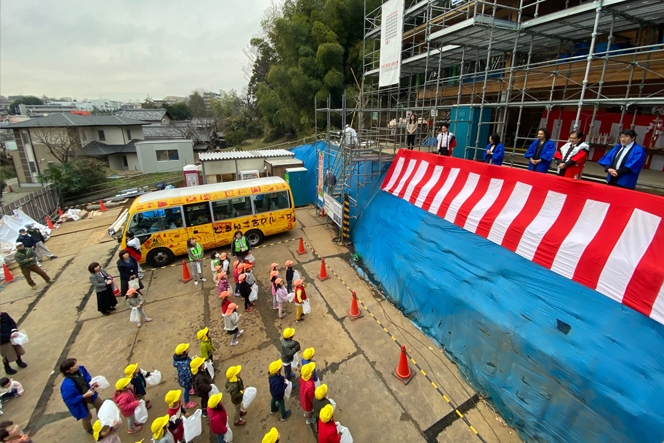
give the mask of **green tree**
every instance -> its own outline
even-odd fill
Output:
[[[178,121],[187,120],[191,119],[193,115],[191,110],[184,102],[180,102],[170,105],[165,105],[164,107],[171,115],[174,119]]]
[[[9,111],[8,109],[9,114],[13,115],[17,114],[17,108],[19,104],[32,105],[42,105],[45,103],[37,97],[33,96],[25,96],[16,100],[9,105]]]
[[[204,99],[203,98],[199,91],[195,91],[188,97],[188,106],[191,112],[194,117],[205,117],[210,116],[206,108]]]
[[[148,96],[141,105],[141,108],[144,109],[158,109],[159,107],[152,99],[150,96]]]
[[[226,139],[230,145],[236,145],[248,138],[262,136],[262,122],[252,99],[247,90],[243,97],[234,90],[227,91],[221,91],[220,98],[216,100],[212,103],[212,108],[213,114]]]
[[[45,171],[39,176],[39,180],[43,183],[48,182],[52,183],[55,187],[61,191],[63,198],[68,198],[78,196],[89,192],[95,186],[107,181],[106,174],[106,164],[93,159],[83,159],[81,160],[59,164],[50,163]]]

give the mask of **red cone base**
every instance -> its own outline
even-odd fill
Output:
[[[415,374],[410,368],[408,362],[408,357],[406,353],[406,346],[402,344],[399,363],[393,374],[399,381],[406,385],[411,381]]]
[[[303,240],[302,237],[300,237],[298,250],[297,251],[298,254],[301,255],[306,253],[306,249],[305,251]]]
[[[330,278],[327,273],[326,270],[325,262],[324,258],[321,258],[321,266],[319,275],[317,276],[320,281],[322,281],[326,280]]]
[[[185,259],[182,262],[182,277],[181,282],[184,283],[191,281],[193,279],[190,273]]]
[[[352,291],[352,296],[351,307],[349,311],[348,310],[348,315],[352,322],[353,321],[354,321],[362,317],[363,317],[363,315],[358,306],[358,302],[357,300],[356,293]]]

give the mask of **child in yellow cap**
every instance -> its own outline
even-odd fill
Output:
[[[313,424],[317,421],[313,417],[313,401],[315,390],[315,385],[313,379],[313,373],[315,369],[315,363],[311,362],[303,366],[301,370],[300,389],[300,403],[306,418],[306,424]]]
[[[226,374],[227,381],[225,387],[231,397],[231,401],[235,408],[234,424],[237,426],[242,426],[247,423],[241,418],[246,415],[246,411],[242,409],[242,404],[244,389],[243,381],[240,374],[242,367],[239,365],[235,366],[232,366],[227,369]]]
[[[281,359],[283,362],[285,374],[286,378],[290,380],[295,377],[294,373],[292,372],[291,365],[294,358],[297,358],[296,354],[301,348],[300,343],[293,339],[295,331],[293,328],[286,328],[283,332],[283,337],[281,343]]]
[[[117,433],[121,425],[121,421],[114,421],[113,426],[103,425],[100,420],[96,420],[92,427],[94,440],[99,443],[119,443],[121,442],[120,438]],[[13,440],[6,440],[9,441],[15,441]]]
[[[112,399],[117,405],[122,415],[127,418],[128,432],[130,434],[138,432],[142,429],[143,423],[137,423],[135,420],[135,410],[139,405],[139,401],[135,395],[132,387],[130,378],[126,377],[117,381],[115,385],[115,390]]]
[[[317,420],[319,418],[321,410],[327,405],[333,405],[328,396],[328,387],[326,384],[322,384],[316,388],[315,391],[313,402],[314,411],[313,418]]]
[[[197,338],[200,342],[200,348],[201,356],[204,360],[208,360],[213,361],[213,354],[215,349],[209,337],[209,328],[205,327],[197,332]]]
[[[189,415],[184,408],[180,400],[181,394],[181,390],[170,390],[165,397],[165,401],[168,406],[169,424],[168,429],[172,434],[176,442],[184,441],[184,429],[183,416],[188,417]]]
[[[303,352],[303,357],[301,360],[301,365],[302,367],[307,364],[315,361],[313,359],[315,352],[315,348],[311,347],[306,349]],[[318,379],[316,370],[314,369],[312,380],[317,384],[319,380]]]
[[[272,427],[269,432],[266,433],[263,438],[261,442],[262,443],[280,443],[280,435],[278,431],[275,427]]]
[[[276,360],[269,364],[269,387],[271,396],[270,411],[271,415],[279,409],[281,417],[281,421],[285,421],[291,414],[291,410],[286,410],[285,405],[285,392],[289,383],[282,373],[283,362],[280,360]]]
[[[210,430],[217,438],[217,442],[224,443],[224,435],[228,432],[227,419],[227,413],[221,401],[223,395],[221,392],[213,395],[209,398],[206,411],[209,418]]]
[[[327,405],[321,410],[318,425],[318,443],[340,443],[341,435],[337,431],[336,422],[333,420],[334,410],[331,405]]]
[[[139,368],[137,363],[128,365],[124,370],[125,377],[131,378],[131,384],[134,390],[135,395],[139,400],[144,398],[146,395],[146,388],[147,384],[146,377],[150,377],[150,372],[144,371],[143,369]],[[150,400],[145,400],[147,409],[151,409]]]
[[[201,397],[202,415],[207,417],[207,411],[205,407],[208,401],[212,383],[212,380],[209,373],[204,367],[205,360],[200,357],[195,357],[190,364],[191,372],[193,375],[192,383],[195,395]]]
[[[173,357],[173,366],[177,369],[178,375],[178,382],[184,391],[184,407],[188,409],[196,407],[196,403],[189,400],[190,390],[192,387],[192,375],[190,367],[191,359],[188,354],[189,344],[187,343],[180,343],[176,348]]]
[[[153,435],[152,443],[175,443],[175,440],[172,434],[168,429],[169,421],[169,415],[166,415],[155,418],[151,426],[151,431]]]

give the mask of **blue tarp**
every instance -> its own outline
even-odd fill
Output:
[[[379,190],[367,203],[352,234],[355,247],[367,268],[381,284],[394,303],[427,334],[443,345],[476,390],[493,401],[501,415],[529,442],[609,442],[660,443],[664,438],[664,326],[596,292],[559,275],[387,193]]]

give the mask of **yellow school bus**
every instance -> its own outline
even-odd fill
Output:
[[[252,247],[258,245],[266,236],[280,233],[295,228],[296,220],[293,201],[289,185],[279,177],[262,178],[163,190],[142,195],[136,198],[130,208],[125,227],[121,234],[121,247],[126,248],[126,232],[131,231],[141,242],[141,263],[147,262],[156,267],[168,265],[173,262],[175,256],[187,254],[186,240],[193,237],[206,249],[211,249],[231,243],[234,233],[239,230],[244,234]]]

